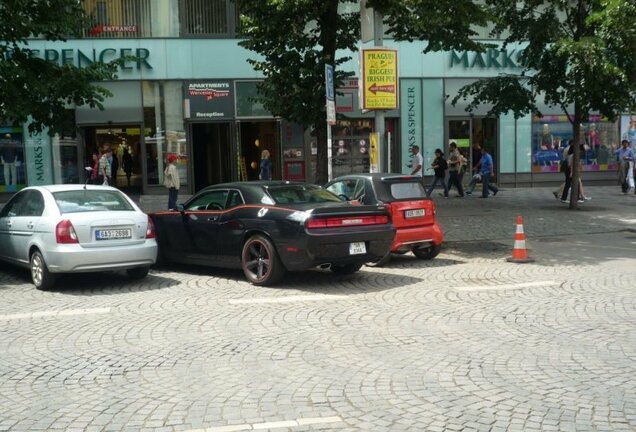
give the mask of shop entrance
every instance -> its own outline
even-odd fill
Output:
[[[455,142],[461,152],[468,160],[468,166],[473,167],[478,163],[481,157],[480,147],[484,146],[492,156],[494,164],[494,175],[492,181],[496,183],[498,162],[498,144],[497,119],[484,117],[467,117],[465,118],[457,118],[447,119],[447,140],[445,148],[445,154],[448,155],[450,142]]]
[[[100,155],[107,147],[112,150],[111,173],[111,185],[121,189],[127,193],[138,194],[142,192],[143,181],[142,170],[142,161],[140,139],[140,126],[107,125],[107,127],[101,126],[87,127],[83,128],[84,144],[84,166],[94,166],[92,154]]]
[[[209,185],[232,181],[236,178],[233,174],[233,162],[237,160],[233,144],[231,123],[193,123],[191,126],[193,171],[194,183],[194,190],[198,191]]]
[[[280,142],[277,122],[273,121],[265,121],[261,122],[240,122],[240,154],[244,161],[246,169],[246,178],[240,180],[246,180],[250,181],[259,179],[261,155],[265,149],[269,152],[272,163],[272,179],[281,179]]]

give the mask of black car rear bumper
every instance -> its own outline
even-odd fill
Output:
[[[382,258],[389,252],[395,235],[395,230],[392,225],[379,225],[375,226],[355,229],[340,228],[308,230],[300,237],[284,244],[278,244],[278,252],[281,259],[286,268],[291,271],[308,269],[326,264],[361,264]],[[350,244],[364,241],[366,253],[360,254],[350,254]]]

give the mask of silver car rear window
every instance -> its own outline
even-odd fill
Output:
[[[61,213],[95,212],[102,211],[133,211],[135,210],[124,196],[120,192],[108,190],[83,190],[78,190],[54,192],[53,195]]]
[[[425,190],[423,186],[420,182],[403,182],[401,183],[394,183],[390,184],[390,190],[391,194],[394,199],[421,199],[426,197]]]

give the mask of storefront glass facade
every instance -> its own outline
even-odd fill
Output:
[[[565,115],[545,115],[541,117],[534,117],[532,123],[532,171],[540,173],[545,172],[559,172],[559,163],[564,157],[564,152],[573,136],[573,126]],[[580,157],[583,171],[615,171],[617,167],[617,162],[614,154],[620,144],[619,121],[612,122],[598,116],[591,116],[590,121],[581,124],[579,142],[584,144]]]
[[[147,185],[158,185],[163,184],[163,174],[168,154],[175,154],[178,158],[176,164],[180,176],[181,184],[187,187],[188,183],[188,167],[190,163],[189,148],[185,131],[183,111],[183,83],[179,81],[142,81],[144,125],[147,132],[145,139],[146,175]]]

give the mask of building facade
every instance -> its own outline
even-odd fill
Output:
[[[83,2],[98,23],[80,39],[52,42],[36,39],[28,41],[36,56],[60,64],[70,63],[82,67],[91,63],[132,55],[138,60],[125,62],[116,81],[101,83],[114,94],[104,102],[105,110],[73,107],[77,129],[53,138],[46,134],[28,135],[26,123],[20,127],[0,126],[0,151],[4,168],[0,170],[0,193],[10,193],[27,185],[84,182],[89,174],[83,168],[92,165],[92,156],[109,145],[118,161],[115,178],[116,186],[133,193],[163,193],[163,171],[168,153],[177,154],[183,193],[192,193],[208,185],[233,180],[256,180],[261,151],[267,148],[272,156],[275,179],[314,181],[316,146],[313,128],[307,129],[272,115],[253,100],[260,77],[246,61],[256,55],[237,45],[238,12],[231,0],[92,0]],[[521,47],[510,46],[481,53],[451,51],[423,54],[423,43],[397,43],[387,39],[385,45],[398,51],[399,109],[386,112],[385,132],[391,171],[409,173],[410,146],[420,145],[426,166],[431,164],[436,147],[447,150],[450,142],[455,142],[473,164],[477,162],[476,145],[486,146],[494,157],[497,182],[509,185],[533,185],[562,181],[558,169],[564,146],[572,136],[572,128],[564,114],[557,109],[542,107],[542,117],[532,116],[516,119],[511,115],[488,117],[488,106],[468,114],[465,101],[451,103],[459,88],[473,80],[516,70]],[[332,127],[332,174],[369,171],[370,133],[376,130],[373,113],[360,111],[358,78],[346,81],[336,92],[337,124]],[[614,123],[595,115],[582,127],[584,180],[605,183],[615,179],[616,165],[613,152],[624,136],[636,143],[636,117],[626,115]],[[352,53],[353,60],[341,66],[359,75],[360,65],[358,53]]]

